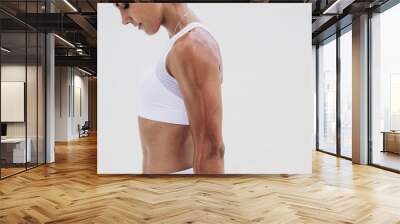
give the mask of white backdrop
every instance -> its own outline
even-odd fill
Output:
[[[225,163],[225,172],[235,174],[244,173],[253,174],[276,173],[311,173],[313,141],[313,102],[314,80],[312,69],[311,20],[311,4],[267,4],[263,3],[221,4],[189,4],[190,8],[197,14],[219,43],[224,65],[223,102],[223,136],[226,148]],[[149,36],[131,26],[122,26],[118,9],[111,4],[98,4],[98,155],[98,174],[133,174],[142,172],[142,153],[138,134],[137,119],[138,90],[140,81],[154,65],[168,39],[167,31],[163,27],[155,36]]]

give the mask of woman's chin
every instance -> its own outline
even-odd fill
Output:
[[[143,30],[146,34],[151,36],[152,35],[156,34],[159,30],[159,28],[150,30],[147,29],[143,29]]]
[[[155,34],[157,32],[153,32],[145,30],[144,31],[147,35],[151,35],[150,36]]]

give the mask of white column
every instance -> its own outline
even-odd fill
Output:
[[[55,162],[55,146],[54,142],[55,128],[55,45],[54,34],[50,33],[46,35],[46,97],[46,163],[50,163]],[[47,12],[54,12],[54,7],[51,1],[46,1]]]
[[[46,91],[47,98],[46,119],[47,123],[46,128],[46,141],[47,145],[46,152],[46,163],[51,163],[55,161],[55,147],[54,143],[55,125],[55,69],[54,71],[55,63],[55,59],[54,50],[55,46],[54,41],[54,34],[47,34],[46,40],[47,50],[46,55],[47,65],[47,69],[46,73],[47,75],[46,79],[47,85],[47,93]]]

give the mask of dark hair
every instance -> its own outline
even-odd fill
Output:
[[[125,4],[124,5],[123,9],[128,9],[129,7],[129,3],[123,3],[121,4]],[[115,5],[119,8],[120,7],[119,4],[121,3],[115,3]]]

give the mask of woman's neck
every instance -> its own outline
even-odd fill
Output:
[[[188,24],[195,21],[198,21],[197,17],[194,14],[186,5],[187,4],[177,3],[169,3],[164,6],[163,16],[163,20],[162,24],[167,30],[170,38],[173,36]]]

